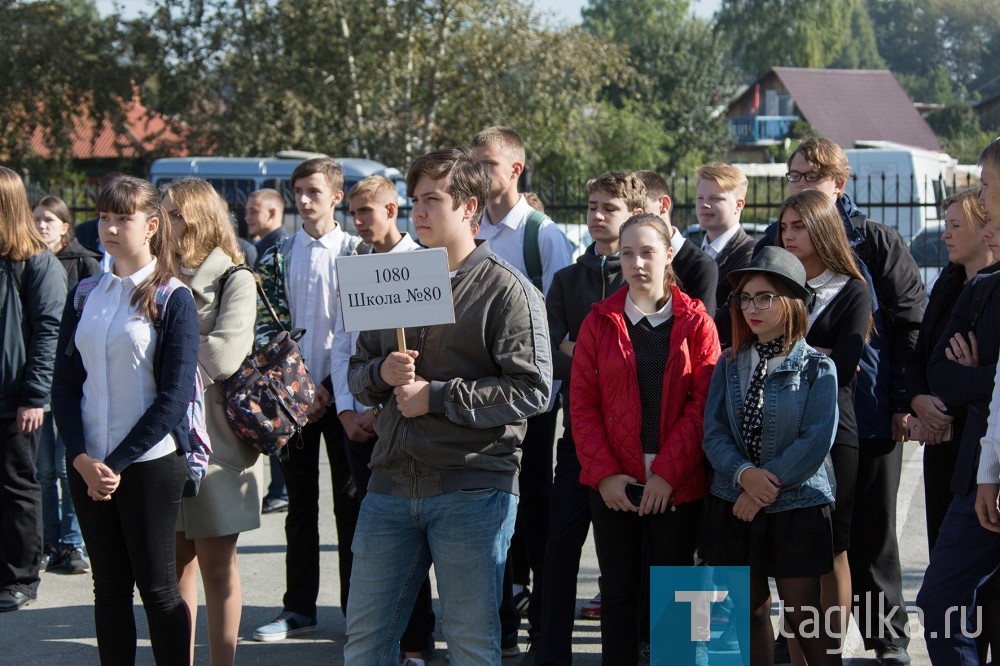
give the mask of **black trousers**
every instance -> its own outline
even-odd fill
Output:
[[[360,500],[350,470],[345,449],[345,433],[332,407],[322,419],[305,427],[299,440],[290,443],[280,457],[282,470],[286,481],[289,503],[285,526],[287,547],[286,556],[286,590],[283,601],[284,610],[315,618],[319,591],[320,569],[319,506],[319,439],[323,437],[331,470],[334,515],[336,524],[340,582],[340,604],[343,613],[347,606],[352,559],[351,547],[360,509]]]
[[[936,445],[927,445],[923,447],[923,476],[928,545],[928,554],[933,550],[940,529],[954,496],[950,486],[958,455],[959,443],[957,439]]]
[[[531,632],[540,624],[540,600],[537,592],[541,583],[549,525],[549,508],[553,479],[553,457],[555,433],[559,411],[558,406],[550,411],[527,419],[527,427],[525,437],[521,445],[522,454],[519,478],[520,497],[511,545],[508,551],[509,576],[505,576],[502,609],[509,603],[508,613],[513,607],[511,584],[529,585],[529,572],[534,585],[528,615]],[[505,635],[508,623],[502,610],[501,617]]]
[[[433,632],[437,621],[433,610],[430,578],[428,574],[419,589],[414,607],[400,642],[400,649],[404,652],[421,652],[434,648]],[[371,475],[371,470],[368,466],[377,440],[373,439],[367,442],[357,442],[345,437],[347,458],[358,492],[359,500],[363,500],[367,492],[367,488]]]
[[[133,588],[138,588],[147,617],[154,658],[158,665],[187,665],[189,661],[190,621],[178,588],[175,561],[175,530],[186,474],[186,458],[182,455],[168,455],[151,461],[133,463],[123,470],[119,486],[109,501],[93,501],[87,494],[87,486],[81,475],[69,465],[68,478],[82,533],[91,559],[95,596],[94,613],[101,664],[134,664],[136,656],[136,629],[133,608]]]
[[[634,666],[639,658],[640,626],[643,614],[640,610],[643,586],[648,584],[649,566],[694,566],[693,557],[697,544],[702,504],[701,500],[680,505],[673,511],[641,517],[636,513],[610,510],[598,492],[591,490],[589,495],[595,542],[602,577],[601,590],[602,596],[601,613],[602,662],[605,666],[620,665]],[[694,663],[693,644],[690,645],[691,654],[673,654],[677,664]]]
[[[892,644],[905,648],[909,642],[905,628],[907,618],[902,589],[902,577],[896,532],[897,496],[900,482],[903,444],[887,438],[862,440],[859,443],[858,473],[848,557],[851,573],[853,593],[859,599],[855,604],[855,619],[864,639],[865,648],[869,650]],[[891,630],[884,627],[882,620],[890,614],[894,608],[898,609],[889,620]],[[884,593],[884,603],[879,603],[879,593]],[[879,637],[880,626],[884,635]]]
[[[532,604],[538,599],[540,621],[534,643],[537,664],[570,664],[572,659],[572,635],[576,612],[577,581],[582,551],[591,525],[590,488],[579,482],[581,468],[572,436],[567,432],[557,441],[555,474],[550,500],[549,538],[546,545],[545,561],[540,585],[536,584]]]
[[[39,430],[29,434],[20,433],[14,417],[0,419],[0,452],[2,459],[0,466],[0,589],[13,589],[34,597],[39,583],[39,564],[42,553],[42,531],[41,490],[36,478],[35,467],[39,441]]]

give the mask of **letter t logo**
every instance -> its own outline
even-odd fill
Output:
[[[691,603],[691,641],[702,642],[711,640],[710,613],[710,604],[714,601],[724,601],[728,595],[728,591],[719,590],[699,591],[692,591],[676,590],[675,595],[675,601]]]

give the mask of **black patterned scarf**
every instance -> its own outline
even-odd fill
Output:
[[[781,353],[784,348],[784,335],[768,342],[753,341],[754,347],[758,352],[760,359],[752,373],[745,397],[743,408],[743,418],[741,426],[741,434],[747,449],[751,462],[755,465],[760,466],[761,446],[764,414],[763,409],[764,403],[763,388],[767,373],[767,365],[768,361]]]

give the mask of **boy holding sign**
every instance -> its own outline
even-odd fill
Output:
[[[468,149],[450,148],[417,158],[407,176],[408,193],[413,200],[413,224],[422,244],[447,250],[456,323],[406,330],[407,351],[398,351],[396,330],[362,332],[350,368],[350,389],[362,403],[383,406],[374,423],[378,439],[371,463],[372,474],[354,541],[355,562],[348,615],[346,664],[394,661],[402,627],[400,615],[411,612],[419,585],[433,560],[437,571],[444,632],[453,664],[500,664],[500,632],[497,614],[505,559],[517,507],[519,455],[516,448],[524,433],[526,419],[546,408],[551,388],[551,362],[544,305],[527,279],[492,253],[487,242],[476,243],[475,236],[490,186],[490,174]]]

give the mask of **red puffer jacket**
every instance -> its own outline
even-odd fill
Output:
[[[644,483],[646,477],[641,441],[641,410],[635,355],[625,324],[624,306],[628,289],[627,285],[612,296],[596,304],[582,325],[574,351],[570,390],[572,431],[582,469],[580,482],[596,489],[601,480],[614,474],[627,474]],[[688,297],[675,286],[671,288],[674,320],[670,338],[670,349],[664,373],[660,427],[661,437],[660,449],[651,466],[652,471],[672,485],[674,503],[681,504],[703,498],[709,490],[710,470],[702,449],[704,410],[712,374],[720,352],[717,329],[701,302]]]

